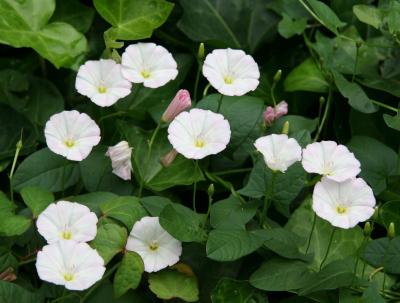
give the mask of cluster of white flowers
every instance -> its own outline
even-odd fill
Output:
[[[376,202],[372,190],[365,181],[357,176],[360,172],[360,163],[350,151],[343,145],[339,145],[333,141],[325,141],[313,143],[308,145],[302,150],[296,140],[283,134],[279,135],[273,134],[257,139],[254,144],[257,150],[262,153],[266,164],[271,170],[284,172],[294,163],[298,161],[302,161],[302,165],[305,170],[310,173],[316,173],[322,175],[322,179],[314,187],[312,203],[312,208],[318,216],[328,221],[334,226],[347,229],[353,227],[359,223],[368,219],[374,214],[374,207]]]
[[[67,289],[74,290],[83,290],[88,288],[101,279],[105,271],[104,261],[95,249],[92,249],[86,242],[93,240],[97,232],[97,216],[85,206],[75,202],[59,201],[49,205],[39,216],[37,222],[38,231],[48,242],[37,255],[36,267],[40,279],[59,285],[64,285]]]

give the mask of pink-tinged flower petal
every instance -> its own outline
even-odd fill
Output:
[[[106,151],[106,156],[110,157],[112,163],[113,173],[119,177],[124,180],[131,180],[132,164],[131,162],[132,150],[127,141],[122,141],[115,145],[116,146],[109,147],[107,153]]]
[[[191,102],[190,93],[186,90],[179,90],[174,98],[169,105],[165,111],[162,116],[162,121],[166,122],[170,122],[179,114],[187,109],[191,107]]]

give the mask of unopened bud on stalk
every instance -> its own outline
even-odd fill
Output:
[[[179,114],[183,111],[191,107],[191,102],[190,93],[186,90],[182,89],[180,90],[179,90],[174,98],[171,102],[168,107],[163,114],[161,120],[164,122],[170,122]]]
[[[274,83],[278,83],[280,80],[282,75],[282,71],[280,68],[276,73],[273,78]]]
[[[285,122],[282,129],[282,134],[284,134],[288,135],[289,131],[289,121],[285,121]]]
[[[369,237],[371,235],[372,231],[372,227],[370,222],[366,222],[364,226],[363,232],[364,236],[365,237]]]
[[[175,159],[178,153],[177,152],[175,149],[172,149],[172,150],[162,157],[161,157],[160,161],[163,166],[165,167],[169,167]]]
[[[396,235],[395,229],[395,225],[394,222],[391,222],[389,225],[389,226],[387,230],[387,235],[389,239],[393,239]]]
[[[325,103],[325,99],[322,95],[319,99],[320,106],[321,106]]]
[[[213,197],[215,188],[214,189],[214,184],[210,184],[208,188],[208,195],[211,199]]]
[[[198,50],[198,59],[202,62],[204,60],[205,56],[205,47],[203,42],[201,43],[200,44]]]

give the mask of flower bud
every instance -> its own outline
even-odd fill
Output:
[[[209,185],[208,190],[208,195],[211,199],[213,197],[215,189],[214,186],[214,184],[213,183]]]
[[[16,144],[16,149],[21,150],[23,146],[22,139],[20,139]]]
[[[161,164],[165,167],[169,167],[175,159],[178,153],[175,149],[173,149],[170,151],[160,159]]]
[[[273,122],[275,119],[275,111],[273,107],[269,106],[268,106],[264,112],[263,114],[264,122],[267,126],[270,126]]]
[[[391,222],[389,225],[389,226],[387,230],[387,235],[389,239],[393,239],[396,235],[395,229],[395,225],[394,222]]]
[[[287,114],[288,110],[288,104],[284,101],[282,101],[275,106],[277,107],[274,107],[268,106],[264,112],[263,115],[265,125],[270,126],[273,122],[274,121],[283,116]]]
[[[124,180],[131,180],[132,165],[131,160],[132,152],[132,148],[129,146],[127,141],[122,141],[114,146],[109,147],[105,155],[111,158],[112,163],[113,173],[119,177]]]
[[[205,47],[203,42],[201,43],[200,43],[198,51],[198,59],[202,62],[204,60],[205,54]]]
[[[282,134],[288,135],[289,131],[289,121],[285,121],[285,122],[282,129]]]
[[[370,222],[366,222],[364,226],[363,232],[364,236],[365,237],[369,237],[371,235],[372,231],[372,227]]]
[[[282,116],[286,115],[288,112],[288,104],[284,101],[282,101],[276,105],[275,110],[275,119],[277,119],[281,117]]]
[[[8,267],[6,270],[1,273],[0,274],[0,280],[7,281],[7,282],[11,282],[17,279],[17,277],[14,273],[14,269],[12,267]]]
[[[167,122],[171,122],[178,114],[187,109],[191,107],[191,100],[189,92],[186,90],[179,90],[176,95],[167,108],[162,116],[162,121]]]
[[[282,71],[280,68],[276,73],[273,78],[274,83],[276,83],[280,81],[282,75]]]

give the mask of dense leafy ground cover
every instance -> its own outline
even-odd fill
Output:
[[[400,242],[395,230],[400,226],[399,106],[400,88],[400,2],[396,0],[168,0],[0,0],[0,302],[88,302],[184,302],[243,303],[280,302],[366,303],[399,302]],[[173,120],[180,111],[188,110],[189,101],[194,109]]]

